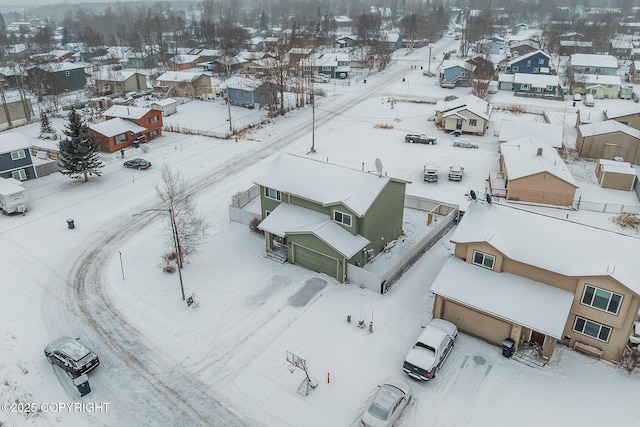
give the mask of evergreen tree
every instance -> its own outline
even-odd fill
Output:
[[[42,139],[56,139],[56,131],[52,126],[48,117],[46,113],[42,113],[41,118],[41,128],[39,137]]]
[[[268,19],[266,14],[263,10],[260,19],[260,26],[262,31],[267,31],[269,27],[268,26]]]
[[[6,24],[3,16],[0,12],[0,43],[4,44],[7,40],[6,28]]]
[[[98,155],[98,148],[97,144],[93,138],[87,135],[87,126],[73,108],[68,115],[69,122],[62,132],[68,137],[59,142],[60,153],[62,157],[59,161],[62,173],[75,179],[83,177],[86,182],[89,175],[101,176],[99,169],[104,166]]]

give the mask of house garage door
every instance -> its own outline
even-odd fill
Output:
[[[459,329],[472,335],[474,335],[491,342],[500,345],[504,339],[510,337],[511,333],[511,324],[466,307],[462,306],[450,301],[444,301],[443,318],[455,324]]]
[[[339,280],[337,270],[337,261],[334,259],[314,251],[308,249],[302,246],[296,245],[294,243],[293,248],[294,254],[293,258],[295,263],[315,271],[324,273]]]

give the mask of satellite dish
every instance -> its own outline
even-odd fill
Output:
[[[378,157],[377,159],[376,157],[375,164],[376,169],[380,176],[382,176],[383,170],[383,166],[381,161]]]
[[[488,204],[491,204],[491,195],[487,193],[486,196],[486,200]]]
[[[475,192],[474,190],[470,190],[470,195],[471,199],[475,201],[477,197]]]

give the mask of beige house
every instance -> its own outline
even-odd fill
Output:
[[[464,133],[472,133],[482,135],[488,129],[488,125],[492,109],[492,105],[481,99],[473,95],[469,95],[449,101],[439,101],[436,105],[436,119],[435,117],[436,124],[442,126],[445,131],[449,131],[458,130]]]
[[[163,74],[157,78],[157,83],[166,89],[169,95],[175,97],[205,97],[213,94],[211,79],[209,75],[201,72],[177,71],[170,71]]]
[[[103,67],[92,75],[96,95],[111,94],[125,94],[129,92],[136,92],[147,89],[147,79],[146,75],[137,71],[112,70],[108,67]]]
[[[572,206],[578,186],[562,159],[554,148],[533,137],[524,137],[500,144],[500,168],[502,175],[501,180],[489,177],[490,190],[492,194],[501,194],[495,190],[504,188],[503,194],[507,200],[564,206]]]
[[[603,111],[605,119],[610,120],[614,120],[631,127],[640,130],[640,104],[630,102],[622,103],[618,106],[611,108],[609,108]]]
[[[621,80],[618,75],[579,74],[575,76],[575,83],[572,93],[588,94],[592,94],[595,99],[616,99],[620,90]]]
[[[640,61],[636,60],[635,60],[631,63],[629,72],[631,81],[632,83],[636,84],[640,83]]]
[[[562,344],[612,362],[620,361],[640,305],[640,265],[637,261],[640,245],[639,239],[569,221],[506,206],[477,200],[470,203],[451,240],[455,244],[454,255],[447,260],[429,290],[435,294],[433,316],[451,321],[462,331],[499,345],[508,337],[515,342],[516,354],[523,358],[532,357],[530,353],[518,353],[525,349],[534,349],[539,356],[533,358],[542,364],[549,363],[557,344]]]
[[[614,120],[607,120],[607,121],[588,124],[578,126],[576,145],[576,149],[580,157],[596,159],[617,160],[627,161],[633,164],[640,164],[640,131]]]

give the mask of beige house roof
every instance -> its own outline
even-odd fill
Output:
[[[500,144],[500,149],[503,157],[509,180],[513,180],[546,172],[572,185],[577,188],[578,186],[575,180],[569,171],[566,165],[555,149],[551,146],[537,139],[530,137],[524,137]]]
[[[614,120],[606,120],[606,121],[587,124],[579,126],[578,128],[582,136],[592,136],[606,134],[616,132],[622,132],[636,138],[640,139],[640,131]]]

